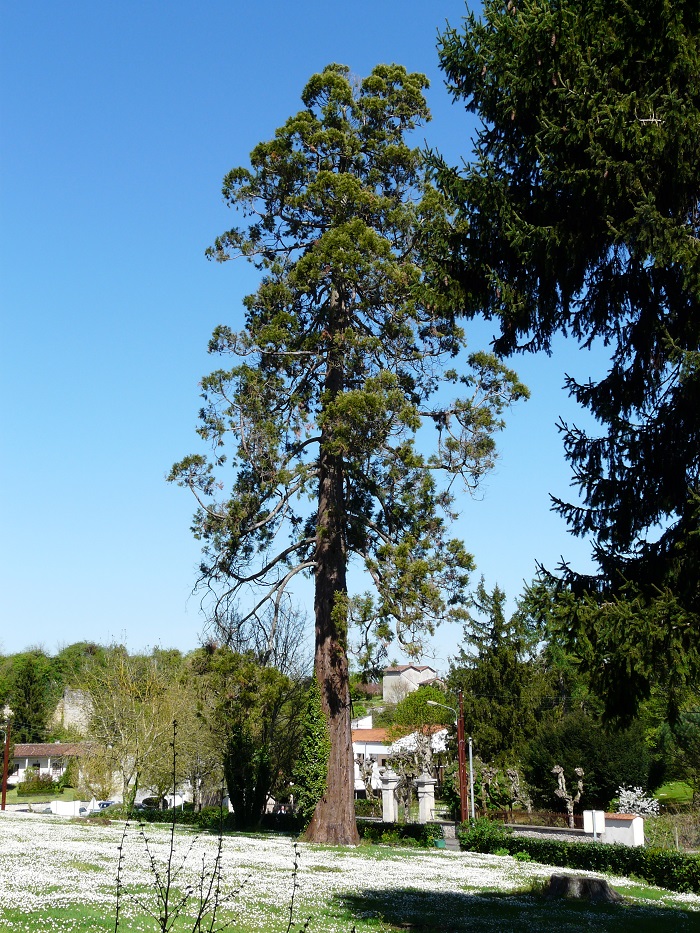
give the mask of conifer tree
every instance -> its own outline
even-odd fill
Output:
[[[583,502],[554,501],[575,534],[591,536],[600,573],[587,579],[565,567],[563,577],[577,597],[566,620],[612,714],[630,715],[655,682],[666,683],[671,699],[700,674],[700,539],[698,532],[700,481],[700,101],[700,8],[695,0],[641,0],[633,4],[607,0],[521,0],[506,3],[486,0],[481,18],[470,15],[461,29],[448,28],[441,39],[441,62],[454,97],[481,120],[474,159],[463,172],[439,164],[440,183],[468,234],[457,232],[443,241],[444,268],[461,280],[470,311],[500,320],[496,351],[550,350],[555,333],[571,334],[584,348],[596,342],[610,347],[609,371],[598,381],[567,380],[568,390],[602,425],[599,434],[562,423],[565,448]]]
[[[215,331],[210,350],[235,357],[235,365],[206,376],[199,434],[214,445],[213,459],[193,454],[175,466],[170,478],[191,488],[200,503],[193,529],[204,545],[201,584],[212,588],[214,617],[236,609],[238,624],[252,623],[269,605],[275,614],[299,574],[314,577],[315,669],[330,742],[326,787],[306,833],[309,840],[341,844],[356,843],[347,651],[348,564],[357,560],[375,586],[377,618],[391,622],[405,651],[420,653],[423,634],[444,618],[459,616],[472,559],[461,542],[448,538],[446,519],[454,512],[450,483],[460,477],[473,488],[494,459],[493,433],[501,427],[503,409],[527,391],[495,357],[477,353],[463,360],[464,337],[446,301],[437,302],[430,244],[448,223],[443,200],[426,182],[423,153],[407,143],[406,135],[429,117],[423,94],[427,79],[396,65],[378,65],[364,81],[355,80],[345,66],[333,65],[313,76],[302,93],[303,109],[252,151],[250,168],[236,168],[225,177],[223,196],[247,221],[218,238],[208,255],[222,262],[242,255],[263,272],[259,289],[245,300],[246,326],[238,332],[224,325]],[[436,429],[437,441],[426,454],[429,427]],[[454,359],[464,375],[445,365]],[[454,397],[459,384],[468,397]]]

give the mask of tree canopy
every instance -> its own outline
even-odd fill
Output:
[[[505,611],[506,595],[497,585],[489,592],[482,577],[469,601],[469,611],[463,629],[463,645],[452,663],[447,683],[451,693],[463,692],[465,726],[473,738],[476,751],[485,761],[506,761],[520,750],[526,739],[532,734],[536,720],[534,685],[536,667],[530,656],[534,651],[537,641],[530,618],[520,607],[508,618]]]
[[[302,723],[307,691],[301,683],[293,681],[274,667],[260,665],[251,654],[242,655],[223,648],[206,648],[196,652],[190,663],[196,677],[197,707],[198,717],[213,737],[221,757],[224,777],[237,829],[252,829],[258,827],[270,797],[278,800],[286,794],[303,731]]]
[[[251,153],[250,167],[233,169],[224,179],[223,198],[242,213],[244,223],[218,238],[208,255],[222,262],[242,255],[263,273],[257,292],[245,298],[246,325],[240,332],[225,326],[216,329],[209,349],[236,357],[234,366],[206,376],[199,434],[213,445],[213,458],[191,455],[174,467],[170,478],[190,488],[200,502],[193,529],[203,543],[201,583],[213,593],[212,616],[238,611],[240,622],[255,621],[268,605],[277,613],[293,580],[301,573],[314,578],[316,634],[315,668],[331,739],[327,785],[308,830],[311,840],[344,843],[356,841],[347,661],[348,563],[357,559],[374,585],[376,619],[390,622],[407,652],[419,653],[422,637],[444,618],[459,617],[472,560],[462,543],[448,536],[448,521],[453,513],[452,483],[457,477],[473,488],[494,460],[494,434],[502,425],[503,410],[528,390],[494,357],[478,352],[465,359],[463,334],[448,303],[436,295],[450,286],[432,260],[431,244],[448,224],[444,200],[426,180],[424,157],[405,137],[429,116],[423,94],[427,79],[396,65],[377,66],[365,80],[354,79],[346,66],[332,65],[312,77],[301,95],[304,108]],[[427,430],[437,433],[428,453]]]
[[[667,684],[670,698],[700,671],[698,504],[700,460],[700,248],[698,182],[700,175],[700,7],[690,0],[642,0],[634,5],[606,0],[527,0],[507,4],[486,0],[481,19],[469,14],[462,29],[448,28],[441,37],[440,58],[453,96],[481,119],[474,160],[462,172],[438,163],[440,185],[452,203],[462,228],[443,240],[443,261],[451,275],[461,280],[468,313],[482,313],[501,322],[495,348],[501,355],[526,350],[550,350],[555,333],[570,334],[586,348],[595,343],[609,347],[609,369],[599,381],[567,379],[568,390],[601,424],[599,433],[562,423],[565,448],[582,501],[554,503],[576,535],[591,535],[600,573],[586,578],[564,566],[563,578],[576,596],[566,619],[613,714],[629,715],[657,680]]]

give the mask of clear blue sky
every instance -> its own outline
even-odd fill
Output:
[[[2,431],[1,650],[8,654],[39,643],[49,651],[82,639],[125,641],[133,651],[156,645],[193,649],[203,628],[197,596],[190,597],[199,550],[188,529],[193,505],[187,493],[164,482],[171,463],[197,448],[198,379],[215,365],[204,350],[216,323],[241,324],[241,297],[255,287],[254,271],[241,264],[210,265],[203,251],[233,220],[220,199],[221,178],[300,106],[299,93],[310,75],[335,60],[364,75],[378,62],[396,61],[430,76],[434,121],[425,129],[426,140],[454,161],[469,156],[472,127],[461,108],[450,103],[437,66],[436,33],[447,21],[457,25],[465,10],[458,0],[429,4],[416,0],[340,2],[137,2],[4,4],[0,22],[1,149],[0,304],[2,312]],[[585,377],[597,362],[570,344],[550,358],[525,358],[514,363],[534,395],[514,412],[500,442],[502,459],[477,500],[464,499],[459,529],[489,586],[497,582],[513,597],[533,575],[537,559],[553,567],[564,554],[583,567],[588,551],[549,510],[548,493],[568,494],[569,476],[554,422],[575,410],[561,389],[565,371]],[[458,632],[444,632],[436,644],[438,659],[454,654]],[[492,331],[483,323],[470,329],[472,347],[486,347]]]

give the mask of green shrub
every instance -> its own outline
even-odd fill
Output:
[[[433,847],[436,839],[442,838],[442,827],[438,824],[420,824],[414,823],[400,824],[358,820],[357,824],[360,837],[364,840],[369,842],[408,847]]]
[[[483,817],[477,819],[474,823],[464,822],[457,833],[461,846],[467,850],[487,853],[491,853],[501,846],[511,837],[511,830],[498,821],[493,821]]]
[[[486,831],[476,832],[476,825],[468,830],[460,831],[459,837],[462,847],[473,851],[486,852],[506,851],[516,857],[525,852],[531,859],[544,864],[586,870],[605,872],[629,877],[633,874],[650,884],[681,892],[700,893],[700,857],[665,850],[633,847],[620,844],[607,844],[568,842],[519,836],[500,838],[491,841]]]
[[[75,758],[69,758],[67,762],[65,770],[59,779],[58,784],[61,789],[68,787],[72,788],[77,786],[79,773],[78,760]]]
[[[17,793],[21,796],[33,796],[60,793],[63,788],[49,776],[41,776],[34,774],[24,781],[17,784]]]
[[[356,817],[377,817],[381,818],[382,814],[382,803],[381,799],[374,799],[369,798],[365,799],[357,799],[354,801]]]
[[[222,816],[221,809],[215,805],[196,812],[178,807],[165,810],[153,809],[133,810],[131,817],[145,823],[162,823],[169,824],[173,822],[180,825],[192,825],[203,831],[210,832],[218,832],[222,823]],[[228,831],[235,829],[233,814],[223,811],[223,830]],[[110,807],[110,815],[114,812]]]

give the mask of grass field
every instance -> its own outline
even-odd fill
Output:
[[[516,862],[513,858],[431,850],[404,850],[375,846],[346,850],[299,845],[299,869],[294,875],[294,844],[288,837],[236,835],[224,838],[222,857],[222,897],[230,898],[230,909],[219,916],[237,930],[284,933],[288,929],[290,900],[296,882],[292,930],[299,931],[310,916],[308,933],[349,932],[354,926],[359,933],[454,931],[594,930],[668,932],[700,930],[700,898],[640,887],[617,878],[614,882],[619,891],[634,896],[622,908],[547,901],[535,892],[554,870],[537,864]],[[4,933],[91,933],[114,930],[115,882],[122,828],[44,816],[5,814],[0,823],[0,930]],[[163,879],[169,848],[168,827],[148,826],[144,840],[136,826],[126,834],[123,851],[124,910],[120,930],[153,932],[159,928],[146,910],[155,908],[150,858]],[[188,904],[188,919],[172,928],[177,933],[192,932],[202,865],[210,866],[216,854],[217,838],[177,830],[175,866],[179,868],[173,899],[190,886],[194,893]]]
[[[666,783],[657,789],[654,795],[661,803],[667,806],[682,805],[688,805],[692,802],[693,792],[691,787],[687,784],[680,781]]]
[[[63,792],[59,795],[54,791],[39,795],[18,795],[16,788],[8,789],[6,795],[6,804],[21,804],[33,807],[46,806],[51,800],[58,799],[68,801],[80,799],[75,789],[66,786]]]

